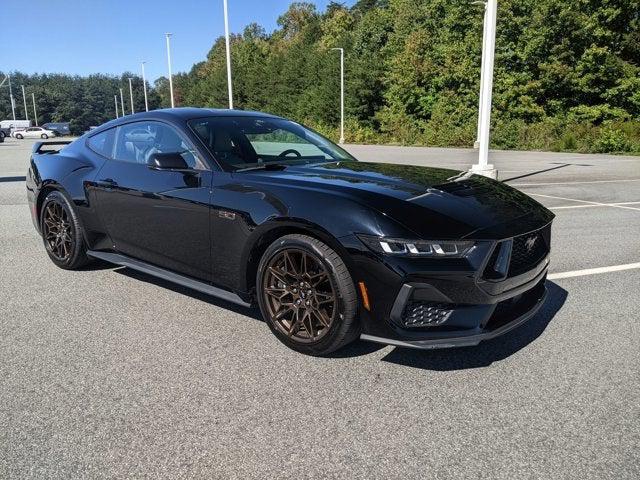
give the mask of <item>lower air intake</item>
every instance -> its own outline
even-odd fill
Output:
[[[403,313],[402,322],[406,328],[414,328],[436,326],[445,323],[452,314],[454,305],[450,304],[418,301],[412,301],[407,304]]]

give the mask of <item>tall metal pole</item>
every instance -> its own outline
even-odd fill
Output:
[[[478,164],[474,164],[471,168],[472,172],[491,177],[496,177],[497,173],[493,166],[488,163],[488,154],[490,138],[490,127],[492,96],[493,77],[495,46],[496,25],[497,11],[497,0],[487,0],[487,11],[486,16],[487,20],[486,35],[486,52],[482,66],[483,83],[481,97],[482,99],[480,123],[480,139]]]
[[[15,121],[16,120],[15,107],[15,100],[13,95],[12,90],[10,75],[8,75],[9,88],[10,100],[12,111],[13,120]]]
[[[120,103],[122,115],[123,117],[126,115],[125,110],[123,96],[123,89],[121,88],[119,89],[120,93]]]
[[[35,96],[35,95],[32,91],[32,97],[34,114],[35,122],[35,126],[38,126],[38,120],[36,107]]]
[[[175,108],[173,88],[172,75],[171,63],[170,44],[170,39],[171,33],[165,33],[166,38],[167,60],[168,64],[169,82],[170,92],[171,108]]]
[[[25,120],[29,120],[28,115],[27,104],[25,90],[24,85],[21,85],[22,90],[23,98],[25,113]]]
[[[228,91],[229,109],[233,109],[233,102],[232,79],[230,48],[229,30],[228,19],[228,11],[227,0],[223,0],[224,18],[225,35],[226,53],[227,79],[228,87]]]
[[[145,65],[146,61],[141,63],[142,69],[142,73],[143,87],[145,106],[145,111],[149,112],[148,111],[148,102],[146,84],[145,69]]]
[[[340,86],[341,90],[340,97],[340,115],[341,119],[340,130],[340,138],[339,143],[343,144],[345,140],[344,135],[344,48],[332,48],[332,50],[336,50],[340,51]]]
[[[118,105],[117,99],[117,95],[114,95],[115,110],[116,118],[116,119],[119,118]]]
[[[479,100],[478,116],[477,127],[477,135],[476,140],[474,144],[474,148],[479,148],[480,142],[480,136],[481,124],[480,119],[482,115],[483,96],[484,74],[484,69],[481,67],[480,87]],[[487,25],[487,5],[486,1],[480,1],[478,2],[472,2],[475,4],[481,4],[484,6],[483,21],[482,54],[482,66],[486,61],[486,57]]]
[[[135,113],[134,108],[133,96],[132,89],[132,79],[130,76],[128,79],[129,83],[130,95],[131,109],[131,113],[133,114]]]

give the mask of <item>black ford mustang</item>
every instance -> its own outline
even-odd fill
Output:
[[[449,170],[389,164],[359,162],[341,148],[297,123],[263,113],[183,108],[131,115],[105,124],[58,150],[60,142],[39,143],[34,147],[27,179],[28,196],[34,223],[54,264],[72,270],[96,258],[145,272],[242,305],[258,304],[267,323],[281,342],[303,353],[325,355],[358,338],[401,346],[433,348],[473,345],[508,331],[533,316],[544,300],[553,214],[532,199],[505,184],[479,176]]]

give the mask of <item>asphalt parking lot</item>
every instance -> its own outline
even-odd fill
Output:
[[[541,312],[529,323],[506,336],[472,348],[423,352],[358,342],[330,358],[307,358],[280,345],[257,314],[126,269],[100,265],[81,272],[65,272],[51,264],[31,223],[23,184],[31,142],[8,139],[0,148],[0,478],[158,477],[181,478],[575,478],[640,479],[640,157],[508,152],[491,153],[500,177],[553,209],[555,215],[549,297]],[[474,162],[474,150],[358,146],[347,146],[360,159],[464,168]]]

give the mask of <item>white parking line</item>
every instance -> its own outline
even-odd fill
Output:
[[[547,195],[525,192],[527,195],[543,197],[544,198],[558,199],[580,203],[588,204],[594,206],[606,206],[608,207],[626,209],[640,211],[640,208],[626,206],[624,205],[619,205],[611,203],[609,204],[605,203],[588,201],[556,196]]]
[[[620,271],[640,268],[640,263],[632,263],[630,264],[626,264],[606,267],[602,267],[587,269],[551,274],[547,275],[547,279],[551,280],[575,277],[589,275],[597,274]]]
[[[572,205],[552,207],[547,207],[548,209],[553,210],[571,209],[582,208],[594,208],[601,207],[614,206],[633,205],[640,204],[640,202],[615,202],[617,203],[603,204],[596,204],[576,205]]]
[[[511,186],[516,187],[537,186],[560,185],[585,184],[609,183],[630,182],[636,182],[640,181],[640,179],[622,179],[618,180],[602,180],[586,181],[564,182],[556,182],[534,183],[530,183],[508,184]]]

